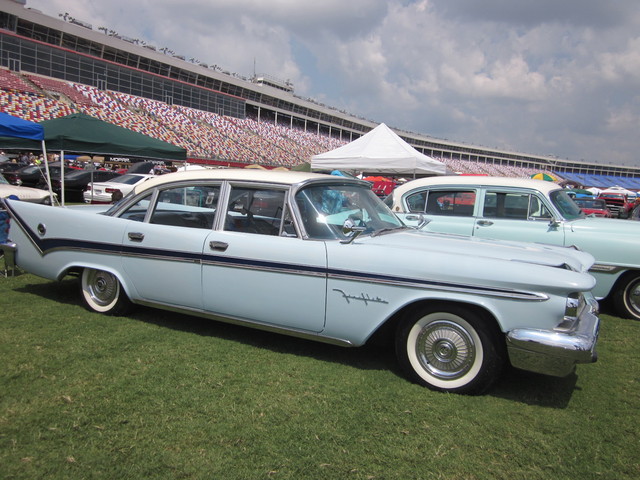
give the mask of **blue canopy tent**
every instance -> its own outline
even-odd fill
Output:
[[[0,136],[15,137],[41,141],[44,140],[44,129],[40,124],[22,119],[8,114],[0,112]]]
[[[45,166],[48,179],[49,177],[49,172],[44,137],[44,127],[40,124],[15,117],[6,113],[0,112],[0,136],[18,138],[39,141],[41,142],[45,160]],[[53,192],[49,184],[49,191],[51,203],[53,206]]]

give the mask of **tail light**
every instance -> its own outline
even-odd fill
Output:
[[[120,190],[116,188],[107,187],[105,190],[105,193],[111,193],[120,192]]]

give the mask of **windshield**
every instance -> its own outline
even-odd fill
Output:
[[[41,170],[41,168],[37,166],[33,165],[31,166],[23,167],[20,171],[19,173],[24,174],[30,174],[35,173]]]
[[[606,207],[604,200],[593,199],[578,198],[574,200],[576,204],[578,204],[581,208],[602,209],[604,210]]]
[[[343,226],[346,220],[350,220],[355,227],[364,227],[364,234],[369,234],[386,229],[404,228],[403,224],[375,194],[366,186],[349,184],[351,185],[316,185],[305,188],[298,192],[295,198],[305,230],[310,238],[319,239],[346,239],[350,236],[343,232]]]
[[[580,208],[567,193],[565,190],[557,190],[550,193],[550,197],[552,202],[560,213],[561,213],[564,219],[568,220],[572,220],[585,217],[585,215]]]
[[[108,182],[109,183],[120,183],[125,184],[132,185],[142,180],[145,177],[143,177],[139,175],[127,174],[113,179]]]

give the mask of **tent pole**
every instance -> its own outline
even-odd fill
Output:
[[[54,205],[52,187],[49,168],[48,159],[45,142],[46,141],[42,140],[42,148],[45,164],[45,168],[48,188],[50,200],[50,204],[53,206]]]
[[[61,194],[61,206],[65,206],[65,199],[64,178],[64,170],[65,166],[64,157],[64,150],[61,150],[60,156],[61,164],[61,176],[60,180]]]

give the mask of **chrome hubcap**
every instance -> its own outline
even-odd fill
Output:
[[[104,306],[110,304],[117,297],[118,291],[118,283],[116,278],[108,272],[98,271],[93,271],[87,283],[89,292],[92,299],[95,303]]]
[[[465,375],[472,366],[476,351],[473,340],[469,332],[456,323],[445,321],[435,321],[426,325],[419,334],[416,341],[416,353],[422,367],[436,377],[451,380]]]

